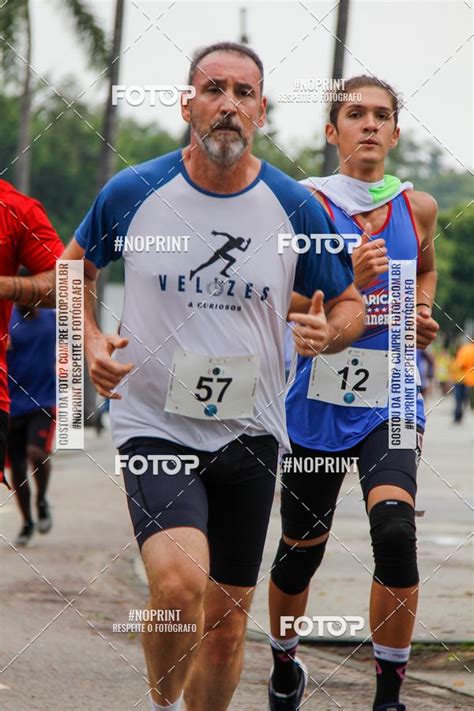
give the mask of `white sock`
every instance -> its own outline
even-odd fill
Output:
[[[175,702],[170,705],[160,705],[153,701],[150,694],[151,711],[181,711],[182,707],[183,695],[183,693]]]
[[[270,635],[270,642],[272,647],[276,650],[282,651],[282,650],[286,651],[298,645],[300,637],[297,635],[291,638],[279,639],[274,637]]]
[[[374,656],[380,659],[391,662],[408,662],[410,655],[411,646],[404,648],[394,648],[381,645],[377,644],[373,642]]]

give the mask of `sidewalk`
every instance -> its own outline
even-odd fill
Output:
[[[143,606],[146,592],[137,572],[137,555],[120,480],[113,473],[113,449],[107,432],[100,438],[87,431],[85,452],[60,453],[55,457],[51,495],[55,525],[49,536],[35,536],[31,546],[18,553],[11,546],[20,525],[14,504],[4,487],[0,492],[0,567],[2,584],[0,669],[0,707],[6,711],[55,711],[148,709],[143,657],[138,637],[112,632],[112,624],[127,622],[129,609]],[[425,580],[416,639],[441,640],[426,658],[415,653],[404,695],[411,709],[464,709],[472,706],[471,674],[462,665],[472,668],[472,654],[454,644],[457,639],[472,639],[472,580],[469,573],[470,555],[467,539],[472,527],[466,499],[471,499],[471,420],[454,429],[450,422],[449,409],[445,402],[431,416],[420,475],[419,509],[426,509],[425,517],[418,520],[422,579]],[[354,556],[371,568],[367,523],[356,481],[346,481],[345,493],[354,487],[340,505],[334,531],[345,547],[332,540],[326,561],[310,599],[308,614],[366,614],[369,574]],[[344,662],[354,649],[354,642],[346,648],[335,647],[301,648],[312,677],[308,695],[327,677],[324,687],[311,696],[302,708],[317,711],[328,709],[370,709],[373,681],[370,649],[361,649]],[[279,533],[278,502],[276,498],[262,569],[262,580],[256,592],[246,649],[244,674],[231,706],[231,711],[255,711],[266,708],[266,686],[271,660],[265,636],[256,637],[256,631],[267,631],[266,593],[267,579]]]

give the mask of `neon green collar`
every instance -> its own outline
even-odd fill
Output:
[[[371,183],[363,181],[344,175],[337,174],[333,176],[308,178],[300,182],[306,186],[322,193],[342,209],[350,216],[371,211],[394,199],[402,192],[413,188],[413,184],[409,182],[402,183],[397,177],[386,174],[382,180]]]

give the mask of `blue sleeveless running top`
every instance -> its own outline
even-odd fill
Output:
[[[298,356],[295,381],[286,398],[287,424],[290,439],[295,443],[315,450],[332,451],[343,450],[355,445],[374,429],[389,419],[388,407],[359,407],[332,404],[307,397],[311,371],[312,359]],[[388,203],[387,217],[382,227],[371,239],[384,238],[389,258],[397,260],[419,259],[419,240],[410,206],[404,192]],[[388,351],[389,275],[388,271],[361,290],[366,306],[366,326],[362,335],[350,347]],[[324,199],[339,234],[362,234],[362,228],[340,208],[328,199]],[[425,419],[423,397],[418,393],[416,408],[417,424],[424,429]]]

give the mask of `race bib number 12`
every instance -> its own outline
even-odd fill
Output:
[[[388,400],[388,352],[369,349],[348,348],[341,352],[317,357],[313,361],[308,392],[308,398],[342,406],[363,407],[386,407]]]
[[[229,419],[246,418],[252,416],[259,374],[260,360],[258,355],[213,357],[196,354],[178,348],[174,354],[171,368],[172,374],[170,378],[165,406],[165,411],[188,417],[203,419]]]

